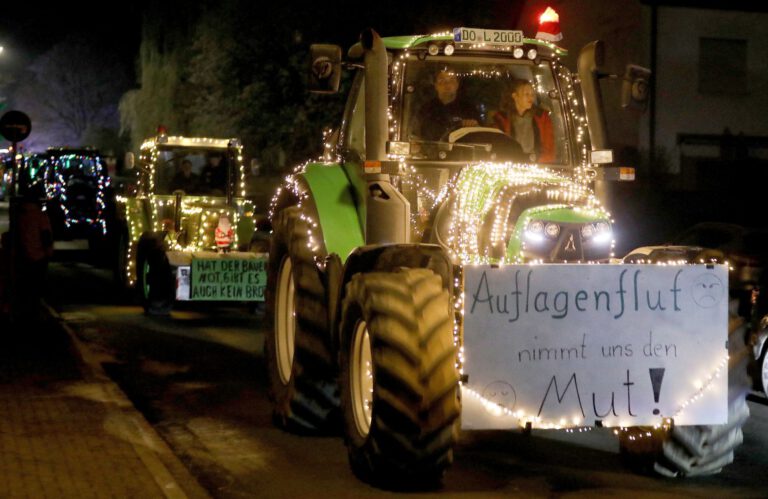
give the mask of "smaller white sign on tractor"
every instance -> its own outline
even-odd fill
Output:
[[[673,418],[677,425],[723,424],[727,419],[727,398],[728,278],[725,265],[687,265],[683,266],[554,264],[529,266],[469,266],[464,268],[464,375],[462,426],[468,429],[504,429],[528,424],[545,428],[601,425],[606,426],[660,425],[665,418]]]

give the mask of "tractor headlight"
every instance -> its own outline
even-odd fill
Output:
[[[558,237],[556,236],[558,236],[560,232],[560,226],[554,223],[547,223],[544,229],[547,236],[553,239]]]
[[[582,227],[581,232],[582,238],[596,244],[602,244],[610,242],[612,239],[612,231],[610,225],[606,222],[603,221],[599,222],[586,224]]]
[[[536,220],[529,223],[524,232],[524,235],[526,239],[532,242],[539,242],[543,241],[544,237],[544,233],[545,227],[543,222]]]

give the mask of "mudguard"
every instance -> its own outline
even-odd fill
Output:
[[[299,204],[304,197],[311,197],[311,203],[305,203],[311,212],[306,214],[314,218],[321,232],[327,255],[337,254],[343,264],[354,249],[363,245],[365,240],[364,229],[364,208],[356,200],[355,189],[341,165],[337,164],[309,163],[303,171],[294,175],[289,189],[284,189],[273,205],[273,214],[287,206]]]
[[[312,194],[323,235],[327,254],[337,253],[344,263],[349,255],[355,248],[363,245],[365,240],[364,226],[361,222],[361,203],[356,202],[352,183],[340,165],[308,164],[303,175]]]

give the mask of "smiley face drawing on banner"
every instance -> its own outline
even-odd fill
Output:
[[[695,279],[691,289],[694,302],[701,308],[712,308],[719,304],[726,290],[721,280],[713,274],[709,273],[704,273]]]
[[[497,380],[487,385],[482,392],[482,397],[495,404],[510,411],[513,410],[516,404],[516,393],[512,385],[504,381]]]

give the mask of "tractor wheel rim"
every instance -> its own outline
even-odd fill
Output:
[[[764,354],[761,366],[761,375],[763,391],[768,397],[768,353]],[[768,346],[765,347],[768,348]]]
[[[368,435],[371,426],[373,405],[373,390],[374,384],[370,338],[365,320],[359,320],[355,325],[350,362],[350,367],[352,411],[355,424],[360,435],[364,437]]]
[[[275,333],[276,356],[278,371],[281,381],[284,385],[288,384],[291,378],[295,345],[296,316],[295,311],[295,289],[292,271],[292,263],[290,258],[286,257],[282,262],[278,277],[276,299],[277,308],[274,335]]]

